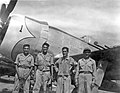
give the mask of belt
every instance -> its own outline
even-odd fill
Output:
[[[26,69],[29,68],[30,70],[31,67],[30,66],[20,65],[18,67]]]
[[[51,70],[41,70],[44,72],[49,72]]]
[[[90,74],[92,74],[92,72],[88,71],[79,71],[79,73]]]

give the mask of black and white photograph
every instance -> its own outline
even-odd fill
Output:
[[[120,0],[0,0],[0,93],[120,93]]]

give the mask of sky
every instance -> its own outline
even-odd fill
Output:
[[[91,40],[100,42],[98,43],[104,45],[113,46],[120,45],[120,0],[18,0],[17,4],[12,14],[20,14],[28,16],[39,20],[48,22],[49,25],[53,26],[69,33],[77,37],[81,37],[85,35],[89,36],[91,39]]]

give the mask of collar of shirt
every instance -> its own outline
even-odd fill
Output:
[[[41,51],[40,55],[44,56],[42,57],[49,56],[49,55],[48,51],[46,55],[44,55]]]
[[[64,59],[63,58],[63,57],[60,59],[64,60],[69,60],[71,58],[68,56]]]
[[[82,62],[83,61],[87,63],[93,60],[89,57],[90,58],[86,59],[82,58]]]
[[[26,57],[30,56],[30,54],[29,54],[26,56],[23,54],[25,53],[21,53],[21,57],[22,56]]]

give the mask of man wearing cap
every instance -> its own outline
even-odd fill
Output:
[[[35,64],[37,68],[35,75],[36,77],[36,81],[33,89],[33,93],[39,93],[41,85],[43,85],[43,87],[44,93],[46,93],[47,84],[48,82],[52,77],[53,72],[50,73],[50,68],[53,64],[53,54],[49,53],[48,54],[49,44],[45,42],[42,46],[42,50],[41,53],[38,53],[35,61]],[[52,69],[51,71],[53,71]]]
[[[77,61],[76,63],[75,61],[71,56],[70,58],[68,54],[69,52],[69,48],[67,47],[63,47],[62,50],[63,57],[59,58],[55,63],[55,69],[58,73],[57,85],[56,92],[57,93],[71,93],[70,89],[71,91],[71,82],[70,71],[72,67],[72,66],[77,65]]]
[[[78,93],[92,93],[91,90],[92,92],[92,88],[94,85],[96,77],[96,64],[95,60],[94,60],[90,57],[91,51],[90,49],[86,48],[85,50],[84,48],[83,55],[84,53],[84,58],[80,59],[78,62],[76,74],[75,76],[77,85],[78,85]]]
[[[30,45],[28,44],[24,44],[23,47],[23,53],[18,54],[16,58],[15,65],[16,63],[16,71],[17,73],[15,77],[15,86],[13,92],[13,93],[17,93],[21,91],[20,90],[23,92],[24,90],[24,93],[29,93],[30,78],[30,74],[33,68],[34,64],[34,60],[33,56],[29,53],[30,49]],[[22,87],[21,85],[22,83]]]

